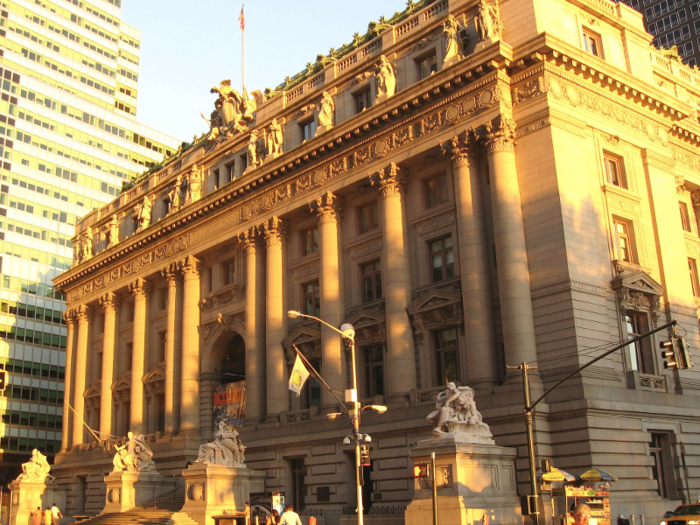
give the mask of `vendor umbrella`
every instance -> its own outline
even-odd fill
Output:
[[[537,476],[538,480],[541,480],[547,482],[558,481],[562,481],[571,482],[576,481],[576,477],[569,473],[565,471],[552,467],[550,472],[543,473],[539,470]]]
[[[592,467],[592,468],[576,476],[578,480],[585,481],[618,481],[617,477],[596,467]]]

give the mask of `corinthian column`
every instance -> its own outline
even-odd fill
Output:
[[[283,294],[284,279],[283,281],[282,224],[278,217],[273,217],[259,228],[264,237],[267,249],[266,312],[266,374],[267,396],[267,420],[277,420],[279,412],[286,410],[288,405],[287,382],[285,378],[285,356],[282,344],[285,334],[285,318]]]
[[[175,366],[176,361],[175,356],[176,303],[177,297],[177,268],[175,264],[172,264],[161,270],[161,274],[167,281],[168,287],[167,318],[165,348],[165,390],[164,394],[165,402],[165,434],[171,436],[177,433],[179,418],[179,414],[176,410],[176,405],[175,380]]]
[[[389,401],[403,402],[407,398],[409,391],[416,388],[416,364],[412,332],[406,310],[411,300],[411,290],[408,255],[406,250],[405,225],[402,202],[403,178],[397,165],[392,163],[384,169],[370,176],[371,184],[379,187],[379,192],[383,199],[383,229],[384,237],[382,278],[385,298],[388,359],[384,369],[388,371],[388,383]]]
[[[328,192],[310,204],[311,210],[318,216],[321,255],[320,280],[320,302],[321,308],[320,317],[328,323],[339,328],[344,318],[345,307],[340,288],[340,276],[338,233],[338,224],[337,220],[340,210],[340,206],[334,193]],[[347,388],[345,362],[343,351],[343,343],[339,334],[325,325],[321,325],[322,355],[322,375],[332,389],[343,390]],[[330,392],[323,388],[323,406],[336,406],[337,402]]]
[[[75,316],[78,322],[78,330],[75,360],[75,376],[73,386],[74,390],[73,395],[73,410],[74,408],[72,437],[71,444],[75,446],[82,443],[84,434],[83,429],[85,413],[84,394],[86,386],[86,372],[88,341],[89,322],[88,317],[89,310],[87,306],[81,305],[75,310]]]
[[[263,255],[259,249],[257,228],[251,228],[238,236],[246,255],[246,324],[245,343],[246,403],[246,420],[252,422],[262,421],[266,415],[265,392],[265,272]]]
[[[75,379],[73,372],[73,357],[75,337],[75,313],[72,309],[63,313],[63,318],[67,327],[67,336],[66,357],[65,370],[64,393],[62,435],[61,452],[65,452],[69,448],[71,429],[71,422],[74,417],[69,407],[71,400],[71,386]]]
[[[468,382],[473,387],[495,385],[498,379],[497,373],[492,294],[488,255],[488,246],[483,209],[477,148],[474,135],[465,133],[441,144],[444,153],[451,157],[455,189],[462,298],[464,314]]]
[[[491,190],[501,312],[506,364],[515,365],[525,362],[533,363],[537,359],[529,270],[521,201],[514,151],[515,125],[512,120],[501,117],[498,126],[491,122],[486,124],[486,140],[491,178]]]
[[[200,438],[200,410],[199,399],[200,395],[199,382],[200,372],[199,335],[198,331],[200,320],[199,302],[200,298],[200,262],[193,256],[189,255],[180,264],[184,276],[182,334],[182,360],[181,367],[182,371],[180,433]]]
[[[111,387],[114,380],[114,371],[115,367],[114,358],[116,327],[116,311],[118,307],[118,299],[116,295],[110,292],[99,298],[100,304],[104,310],[104,321],[103,352],[101,376],[100,421],[100,439],[105,440],[110,438],[112,427],[112,408],[113,404]]]
[[[145,429],[143,420],[144,416],[144,392],[143,377],[145,373],[145,352],[147,312],[146,306],[147,288],[147,283],[143,278],[138,278],[127,286],[134,297],[134,307],[131,386],[130,401],[130,430],[136,434],[144,433]]]

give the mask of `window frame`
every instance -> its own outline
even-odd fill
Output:
[[[300,144],[311,140],[315,137],[316,129],[316,121],[315,117],[311,117],[313,118],[303,120],[298,123],[300,135]],[[307,138],[307,130],[309,135]]]
[[[453,326],[439,329],[434,332],[435,348],[435,363],[436,369],[437,385],[442,385],[443,378],[445,385],[450,382],[459,381],[460,376],[459,355],[459,332],[458,328]],[[449,377],[448,372],[449,366],[446,366],[445,355],[454,353],[455,377]],[[446,345],[446,341],[442,339],[447,331],[454,331],[454,344],[450,345]]]
[[[430,52],[426,53],[415,59],[418,81],[420,81],[431,76],[433,74],[439,72],[438,63],[436,49],[432,49]],[[423,71],[421,66],[425,61],[427,66],[427,74],[423,75]],[[434,63],[430,64],[428,61],[433,58]]]
[[[618,216],[613,216],[613,235],[616,260],[632,264],[639,264],[639,260],[634,231],[634,225],[632,221]],[[619,231],[618,226],[625,228],[624,233]],[[626,250],[627,258],[623,256]]]
[[[686,232],[690,233],[692,232],[690,216],[690,212],[687,203],[683,201],[679,201],[679,212],[681,217],[681,221],[682,229]]]
[[[236,263],[235,259],[229,259],[221,263],[221,269],[223,285],[228,286],[232,285],[236,283]]]
[[[449,197],[450,191],[447,173],[442,173],[438,175],[424,179],[425,205],[426,208],[435,208],[448,202],[449,202]],[[432,204],[431,195],[434,192],[436,201]],[[431,188],[431,183],[436,183],[436,187],[434,191]]]
[[[625,169],[624,159],[620,156],[604,150],[603,155],[604,168],[606,179],[606,183],[616,187],[628,190],[630,189],[627,175]],[[614,166],[615,175],[614,173],[613,175],[611,167]],[[615,182],[615,176],[616,175],[618,180]]]
[[[354,114],[357,115],[368,109],[372,107],[371,85],[368,85],[365,87],[352,92]],[[358,102],[362,101],[364,105],[360,110]]]
[[[582,46],[583,50],[599,58],[604,59],[602,35],[584,26],[581,33],[582,37]],[[590,46],[592,41],[595,46]]]
[[[381,259],[375,259],[360,264],[361,283],[362,303],[367,303],[384,298],[383,297],[382,274]],[[370,282],[371,298],[368,294],[367,282]],[[372,265],[371,271],[366,271],[370,265]]]
[[[455,276],[454,243],[451,233],[435,239],[428,242],[428,246],[431,272],[431,282],[436,283],[443,282],[452,278]],[[435,259],[438,254],[441,258],[441,262],[440,269],[441,277],[436,280],[436,272]],[[441,249],[434,250],[433,245],[438,242],[441,243]],[[452,259],[451,263],[446,261],[448,252]],[[450,241],[450,245],[446,247],[445,243],[446,239]]]
[[[319,231],[317,225],[301,230],[301,248],[302,256],[307,256],[312,255],[315,253],[319,253],[320,249],[319,244]],[[308,244],[310,240],[311,244]]]
[[[357,221],[359,234],[366,234],[379,228],[379,221],[378,202],[376,200],[357,206]],[[363,225],[364,211],[369,209],[369,226],[366,230]]]
[[[630,365],[631,369],[643,374],[652,375],[656,375],[656,364],[654,360],[654,353],[652,349],[653,342],[649,337],[627,344]],[[628,311],[624,313],[624,324],[627,338],[632,338],[648,332],[650,324],[648,314],[644,312],[632,311]]]
[[[371,345],[363,348],[364,359],[365,377],[364,385],[366,398],[373,397],[379,395],[384,396],[386,392],[384,365],[384,359],[385,349],[384,345]],[[377,351],[381,356],[381,360],[377,360],[370,362],[371,351]],[[376,374],[381,373],[381,379],[380,384],[381,388],[381,392],[375,391],[376,384]]]
[[[700,298],[700,281],[698,275],[697,260],[688,256],[689,274],[691,283],[691,287],[692,291],[694,297]]]
[[[319,318],[321,314],[320,307],[320,281],[317,279],[302,284],[302,306],[304,314],[308,315],[312,315]],[[313,300],[313,311],[310,312],[308,299]],[[309,289],[310,286],[314,288]]]

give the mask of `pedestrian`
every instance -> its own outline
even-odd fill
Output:
[[[37,507],[36,511],[32,513],[33,523],[33,525],[42,525],[43,511],[42,513],[41,506]]]
[[[61,512],[55,503],[53,503],[51,509],[52,525],[59,525],[59,519],[63,517],[63,516]]]
[[[51,507],[47,507],[45,511],[44,512],[44,525],[52,525],[52,514]]]
[[[249,502],[248,503],[246,500],[244,509],[245,517],[245,525],[251,525],[251,510]]]
[[[275,509],[273,509],[270,516],[266,518],[266,524],[264,525],[277,525],[279,524],[281,519],[279,515],[279,512]]]
[[[574,525],[588,525],[590,520],[591,514],[591,508],[585,503],[577,504],[572,513],[574,520]]]
[[[294,510],[293,505],[287,505],[280,521],[280,525],[303,525],[301,520],[298,514]]]

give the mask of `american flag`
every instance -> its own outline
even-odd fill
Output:
[[[240,22],[240,28],[242,32],[245,28],[244,9],[244,5],[242,5],[241,11],[239,16],[238,19]]]

